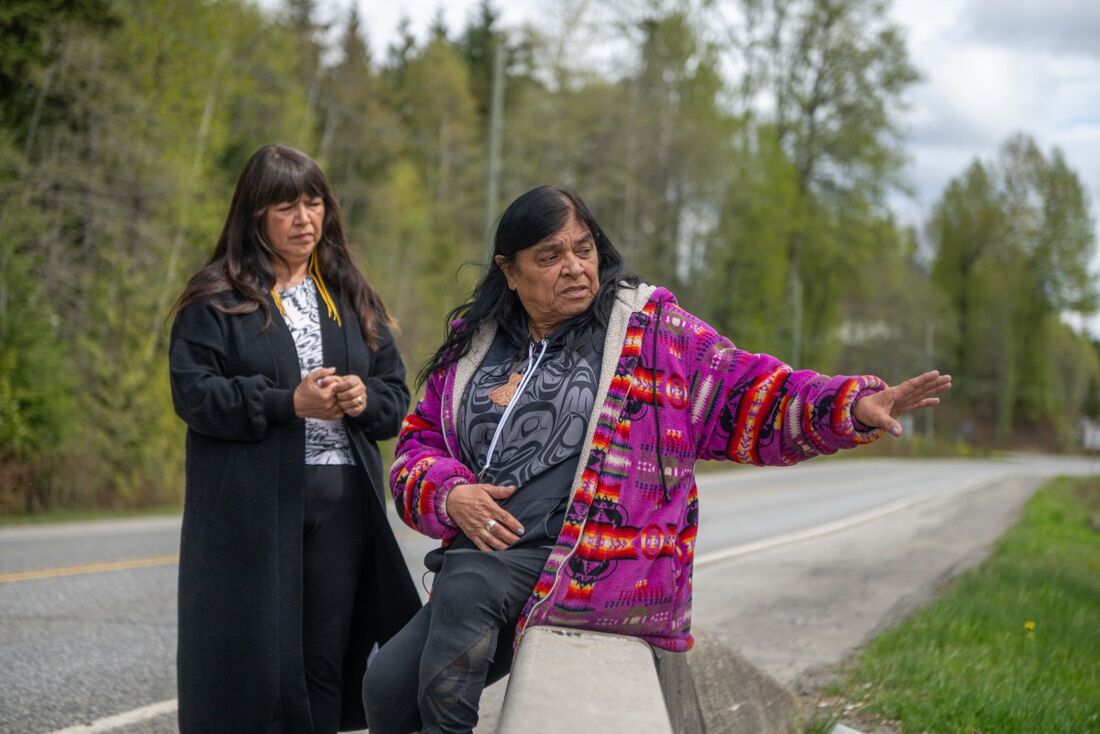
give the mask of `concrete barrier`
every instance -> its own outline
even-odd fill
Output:
[[[554,627],[535,627],[527,630],[513,663],[498,727],[497,734],[584,734],[588,732],[654,734],[672,734],[673,730],[663,697],[650,646],[639,638]]]
[[[695,630],[696,645],[690,653],[672,653],[652,648],[639,638],[554,627],[529,628],[513,664],[497,734],[538,734],[556,732],[623,734],[790,734],[798,730],[799,701],[792,693],[705,631]]]
[[[672,653],[655,649],[656,667],[676,734],[792,734],[799,730],[800,702],[792,692],[736,653],[715,636],[704,630],[694,629],[695,645],[689,653]]]

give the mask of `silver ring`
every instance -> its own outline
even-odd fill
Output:
[[[489,519],[486,524],[485,528],[488,532],[492,533],[492,529],[497,525],[497,521],[494,519]]]

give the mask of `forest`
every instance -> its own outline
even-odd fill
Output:
[[[494,220],[513,197],[544,182],[572,188],[584,198],[635,273],[662,286],[741,347],[824,372],[876,373],[892,383],[933,366],[954,375],[954,390],[932,421],[921,417],[894,450],[1078,449],[1080,419],[1100,416],[1100,354],[1096,340],[1064,319],[1097,311],[1095,215],[1080,176],[1058,148],[1044,149],[1025,131],[1007,139],[993,158],[976,157],[950,180],[921,225],[902,224],[889,202],[907,191],[904,119],[908,92],[922,79],[883,0],[546,0],[544,23],[505,28],[496,0],[483,0],[461,28],[446,27],[441,14],[421,39],[402,21],[387,48],[372,48],[352,2],[337,23],[322,23],[312,0],[6,0],[0,20],[0,514],[16,515],[70,508],[141,508],[180,503],[184,428],[171,407],[166,355],[171,308],[188,277],[209,258],[243,162],[261,144],[280,141],[320,160],[341,203],[359,264],[400,323],[399,343],[411,378],[443,337],[446,313],[465,298],[485,260]]]

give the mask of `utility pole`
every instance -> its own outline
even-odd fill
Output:
[[[503,107],[507,48],[502,35],[498,36],[493,45],[493,71],[490,108],[488,174],[484,221],[485,238],[487,250],[487,259],[492,257],[493,248],[492,241],[492,228],[497,212],[499,196],[502,142],[504,122],[504,111]]]
[[[789,363],[792,368],[796,370],[801,369],[801,348],[803,313],[803,301],[802,280],[795,266],[791,271],[789,282],[790,294],[792,305],[792,327]]]
[[[934,342],[935,334],[934,321],[930,319],[926,322],[925,337],[925,359],[926,369],[932,367],[935,363],[935,357]],[[926,438],[930,441],[934,439],[934,422],[935,410],[925,410],[926,422],[925,428]]]

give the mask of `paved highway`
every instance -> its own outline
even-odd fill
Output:
[[[785,682],[812,681],[815,672],[843,658],[871,633],[927,598],[940,582],[980,559],[1041,480],[1054,474],[1100,474],[1097,460],[1060,457],[1014,457],[1000,460],[895,460],[827,459],[785,469],[740,468],[700,476],[701,526],[697,553],[695,623],[714,632]],[[174,732],[175,562],[179,529],[178,517],[0,529],[0,731],[20,734]],[[400,525],[398,539],[416,578],[422,576],[421,558],[434,544]],[[487,691],[482,731],[491,731],[504,684]]]

